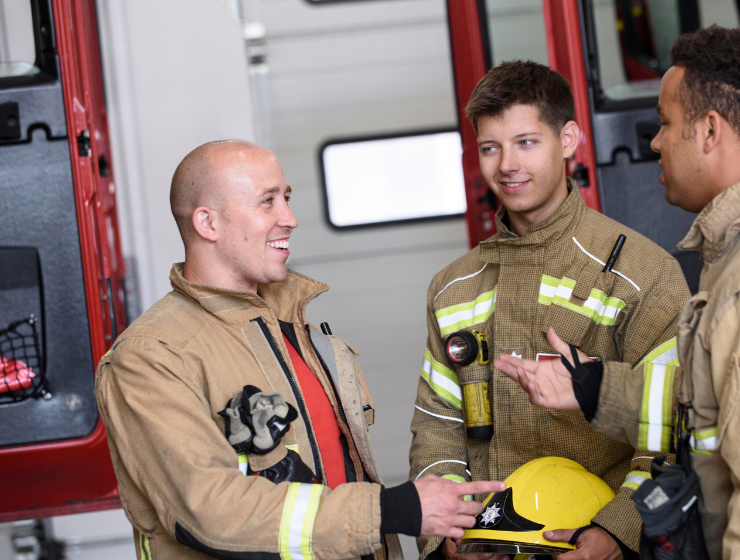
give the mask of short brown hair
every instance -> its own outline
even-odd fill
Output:
[[[539,110],[541,119],[559,134],[565,124],[574,119],[575,106],[569,82],[562,76],[548,67],[532,61],[512,61],[504,62],[490,70],[479,82],[473,92],[465,111],[477,134],[479,117],[484,116],[499,117],[514,105],[520,104],[536,106]]]
[[[683,35],[677,39],[670,51],[672,65],[683,68],[685,72],[681,84],[678,89],[678,100],[684,111],[688,125],[692,124],[712,110],[716,111],[729,123],[736,133],[740,133],[740,29],[728,29],[713,25],[711,27]]]

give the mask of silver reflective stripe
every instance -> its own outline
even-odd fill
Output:
[[[321,497],[323,485],[314,484],[291,483],[286,496],[280,527],[279,542],[279,552],[282,560],[313,560],[312,543],[312,532]]]
[[[415,408],[427,414],[441,419],[453,421],[463,423],[463,419],[436,414],[422,408],[415,404]]]
[[[643,368],[644,387],[638,427],[638,449],[654,452],[665,453],[669,452],[672,432],[673,389],[675,370],[675,366],[646,363]]]
[[[635,366],[635,369],[646,363],[653,363],[661,365],[679,365],[677,347],[677,341],[676,337],[673,337],[652,350]]]
[[[626,478],[622,485],[622,487],[632,488],[630,489],[636,490],[647,480],[652,478],[650,473],[643,471],[631,471]]]
[[[716,454],[718,451],[718,430],[716,426],[712,426],[701,430],[693,430],[690,437],[690,446],[693,452],[703,454]]]
[[[427,382],[433,391],[457,409],[461,409],[462,401],[462,396],[461,391],[456,373],[436,361],[431,354],[428,348],[425,353],[421,371],[421,375]]]

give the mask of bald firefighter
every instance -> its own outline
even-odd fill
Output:
[[[430,473],[459,482],[504,479],[523,464],[538,457],[557,456],[574,460],[605,481],[617,496],[595,516],[587,531],[557,530],[545,535],[553,541],[573,541],[579,549],[562,555],[560,559],[636,557],[642,522],[630,498],[637,486],[633,472],[650,470],[650,458],[636,456],[633,447],[596,432],[578,411],[554,412],[533,406],[517,384],[490,365],[501,354],[538,361],[555,358],[544,333],[555,324],[561,337],[593,357],[637,364],[669,362],[675,358],[675,334],[680,312],[690,293],[678,263],[668,253],[638,233],[586,207],[576,184],[565,176],[565,162],[574,152],[581,132],[574,120],[574,101],[567,80],[543,65],[519,61],[504,63],[490,71],[478,84],[465,111],[477,132],[481,173],[503,206],[496,215],[497,233],[433,277],[428,293],[428,337],[412,424],[413,440],[410,456],[412,481]],[[470,365],[454,365],[445,348],[451,334],[462,331],[486,338],[491,362],[487,365],[482,352]],[[457,555],[457,540],[423,536],[417,540],[422,559],[432,556],[456,560],[484,555]],[[611,271],[601,273],[621,234],[627,237]],[[472,420],[489,415],[491,427],[481,430]]]

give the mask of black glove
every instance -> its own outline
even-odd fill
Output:
[[[318,484],[318,480],[312,470],[306,465],[295,451],[289,449],[286,456],[276,464],[261,471],[253,471],[248,467],[247,475],[251,475],[262,476],[277,484],[284,481],[310,483]]]
[[[264,393],[254,386],[247,385],[230,400],[225,410],[217,413],[226,419],[225,434],[232,446],[238,453],[245,453],[265,454],[273,450],[280,442],[283,435],[288,432],[290,423],[296,419],[298,415],[296,409],[290,404],[285,402],[279,393]]]

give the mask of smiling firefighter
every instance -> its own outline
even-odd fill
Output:
[[[586,207],[576,183],[566,177],[566,160],[573,155],[580,138],[569,83],[557,73],[534,62],[509,62],[492,69],[477,85],[466,111],[477,132],[481,173],[502,205],[496,215],[497,233],[433,277],[428,294],[428,336],[412,425],[411,480],[430,472],[460,482],[471,480],[502,480],[530,460],[552,455],[575,461],[605,482],[617,495],[585,525],[591,527],[575,536],[575,545],[599,559],[635,556],[642,526],[630,496],[649,475],[650,457],[636,457],[632,447],[595,432],[581,412],[552,412],[531,406],[525,393],[491,365],[502,354],[533,360],[557,359],[544,334],[554,324],[564,340],[600,360],[665,364],[676,360],[675,334],[680,312],[689,292],[678,262],[649,239]],[[457,553],[458,542],[436,538],[419,538],[422,559],[439,552],[449,559],[465,557]],[[545,535],[556,548],[574,538],[575,528],[556,524]],[[472,346],[486,344],[488,357]],[[571,551],[560,558],[577,558]],[[484,514],[493,519],[496,509]]]

